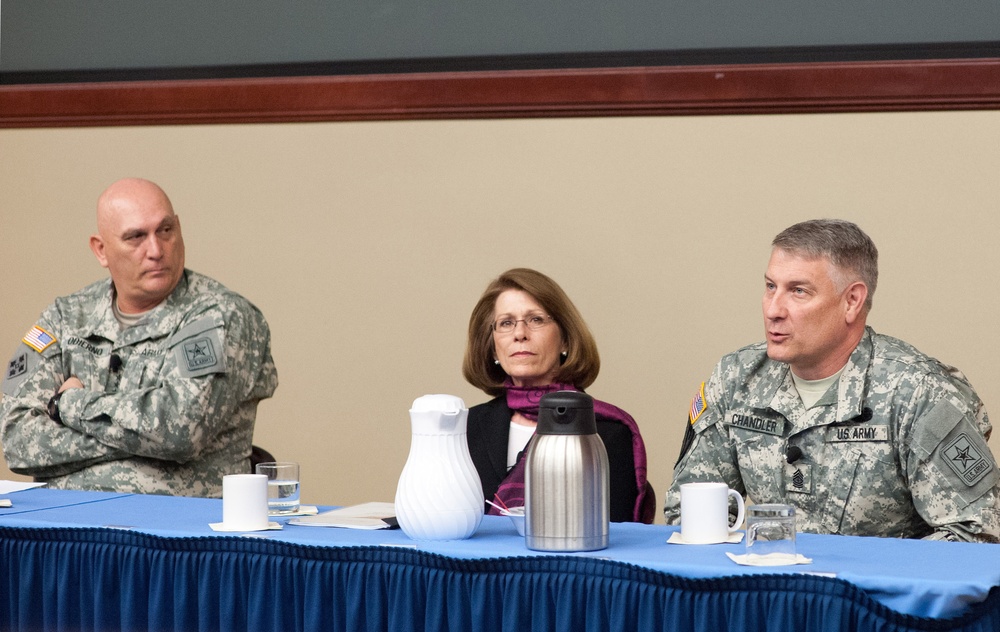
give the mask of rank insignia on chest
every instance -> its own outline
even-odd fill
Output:
[[[811,465],[796,462],[791,464],[785,464],[785,492],[812,494]]]

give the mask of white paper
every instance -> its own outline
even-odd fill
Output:
[[[46,483],[4,480],[0,480],[0,494],[6,494],[44,486],[46,485]]]
[[[729,533],[727,540],[725,542],[715,543],[691,543],[684,540],[680,531],[677,531],[672,533],[666,543],[698,546],[708,544],[719,544],[728,543],[735,544],[741,542],[744,536],[743,532],[738,531]]]
[[[383,502],[370,502],[326,511],[313,516],[308,516],[289,520],[288,524],[303,526],[323,526],[373,530],[389,528],[391,525],[385,519],[395,519],[395,507],[393,503]]]
[[[737,555],[727,552],[726,555],[737,564],[749,566],[783,566],[805,564],[812,564],[812,558],[807,558],[800,554],[796,554],[794,558],[784,554],[752,555]]]
[[[294,512],[275,514],[268,514],[272,517],[277,517],[281,518],[288,517],[309,516],[318,514],[319,512],[317,506],[307,505],[300,505],[298,510]]]
[[[228,527],[222,522],[218,523],[210,523],[209,525],[212,530],[220,532],[246,532],[266,530],[280,530],[283,528],[281,524],[276,522],[268,522],[266,527],[263,529],[245,529]]]

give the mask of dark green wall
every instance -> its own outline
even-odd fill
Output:
[[[779,49],[787,57],[793,48],[848,49],[863,57],[887,45],[899,57],[987,56],[1000,40],[1000,0],[823,0],[607,0],[586,2],[565,0],[411,0],[404,2],[365,0],[227,0],[2,0],[0,7],[0,72],[9,74],[118,69],[233,67],[377,61],[490,58],[493,65],[506,56],[528,57],[527,65],[572,65],[573,58],[590,63],[599,52],[610,65],[649,60],[633,53],[709,51]]]

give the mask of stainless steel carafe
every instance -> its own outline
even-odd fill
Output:
[[[529,549],[547,551],[590,551],[608,547],[610,506],[609,489],[609,467],[606,449],[597,432],[592,398],[584,393],[571,391],[560,391],[547,394],[541,398],[536,431],[526,453],[525,476],[526,545]]]

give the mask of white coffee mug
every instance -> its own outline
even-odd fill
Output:
[[[268,529],[268,480],[265,475],[251,474],[237,474],[223,476],[223,524],[226,530],[249,531]]]
[[[680,486],[681,506],[681,537],[686,543],[697,544],[710,544],[727,542],[729,534],[739,529],[744,520],[744,501],[740,494],[723,483],[707,482],[686,483]],[[729,525],[729,496],[734,498],[738,508],[737,519],[733,525]]]

